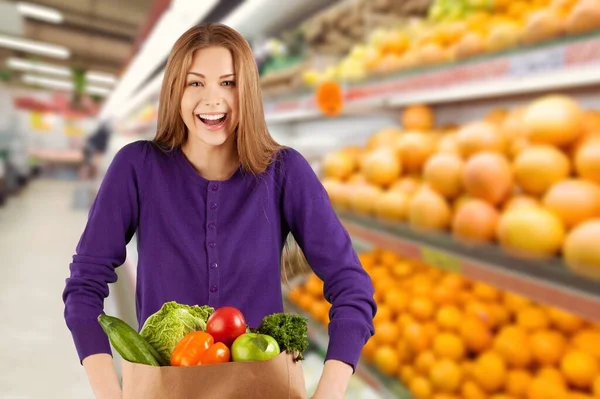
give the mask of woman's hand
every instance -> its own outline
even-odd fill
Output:
[[[351,366],[343,362],[336,360],[326,360],[323,372],[315,393],[311,399],[343,399],[345,395],[353,370]]]

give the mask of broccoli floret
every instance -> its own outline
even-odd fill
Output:
[[[278,343],[282,351],[284,350],[288,353],[297,355],[294,360],[296,361],[304,359],[303,354],[307,349],[309,344],[307,334],[307,319],[301,316],[283,313],[276,313],[265,317],[258,328],[258,332],[273,337]]]

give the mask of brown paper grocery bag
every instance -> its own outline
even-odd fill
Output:
[[[122,380],[123,386],[123,399],[227,399],[232,398],[255,399],[306,399],[307,395],[303,371],[302,362],[294,362],[294,356],[284,352],[274,358],[266,361],[246,362],[232,362],[221,364],[187,367],[159,367],[136,364],[123,360]]]

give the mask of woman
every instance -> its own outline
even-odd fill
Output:
[[[329,328],[330,340],[324,370],[314,398],[342,398],[363,346],[374,332],[373,319],[376,309],[371,281],[361,266],[347,234],[332,209],[326,192],[306,160],[296,151],[279,145],[270,137],[264,118],[258,74],[250,47],[240,34],[224,25],[210,24],[190,28],[175,44],[168,60],[161,93],[157,135],[153,142],[141,141],[128,145],[118,152],[108,170],[90,213],[88,223],[78,245],[64,293],[66,322],[72,333],[77,350],[97,397],[114,398],[121,394],[111,359],[109,342],[97,322],[97,316],[103,312],[103,299],[109,295],[108,283],[116,282],[114,268],[125,262],[126,245],[137,231],[139,257],[137,277],[136,306],[139,326],[165,302],[172,300],[190,305],[235,306],[242,311],[251,327],[257,326],[265,315],[283,310],[281,284],[286,274],[280,270],[281,255],[288,233],[293,233],[314,271],[324,282],[324,295],[332,304]]]

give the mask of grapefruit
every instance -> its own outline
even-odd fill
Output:
[[[499,154],[491,152],[482,152],[472,157],[466,162],[463,175],[463,183],[468,195],[485,200],[494,205],[498,204],[506,199],[512,188],[512,182],[513,180],[511,168],[506,158]]]
[[[567,236],[564,244],[563,251],[564,259],[567,266],[578,273],[595,278],[600,279],[600,248],[598,244],[598,239],[600,236],[600,219],[595,219],[583,223],[574,228]]]
[[[421,104],[416,104],[407,107],[402,111],[401,118],[401,124],[405,130],[415,130],[426,131],[432,129],[435,124],[435,118],[433,110],[428,106]]]
[[[485,201],[477,199],[469,199],[455,213],[452,224],[452,230],[455,237],[462,241],[471,242],[490,242],[494,240],[499,217],[498,211],[491,205]]]
[[[364,161],[363,166],[363,173],[368,181],[373,184],[383,187],[385,187],[391,184],[398,179],[402,172],[402,165],[394,152],[388,149],[378,149],[369,154]]]
[[[412,199],[409,206],[409,218],[410,224],[414,229],[435,230],[444,230],[449,227],[451,220],[451,211],[450,207],[446,201],[441,195],[429,188],[422,188]]]
[[[402,165],[407,172],[411,173],[420,172],[423,166],[428,159],[435,151],[435,143],[431,136],[425,133],[417,132],[409,132],[398,138],[396,145],[398,155],[402,162]]]
[[[557,183],[550,188],[543,198],[543,205],[549,210],[558,215],[568,229],[588,220],[596,218],[600,218],[600,186],[585,180],[575,179],[569,179]]]
[[[556,148],[548,145],[535,145],[525,149],[518,155],[514,161],[514,168],[515,182],[525,193],[533,195],[542,195],[554,184],[569,177],[571,166],[568,158],[563,152]]]
[[[533,143],[547,144],[561,146],[565,146],[577,140],[583,131],[583,117],[584,113],[576,101],[570,97],[562,95],[547,95],[532,102],[527,108],[523,116],[523,121],[528,133],[528,139]]]
[[[436,191],[448,199],[452,199],[461,193],[462,187],[462,175],[464,164],[462,160],[459,156],[451,154],[435,154],[426,163],[423,172],[423,176],[426,183]]]
[[[506,149],[506,144],[498,126],[490,122],[479,121],[466,124],[457,132],[457,140],[462,156],[466,159],[480,152],[487,151],[503,153]]]

